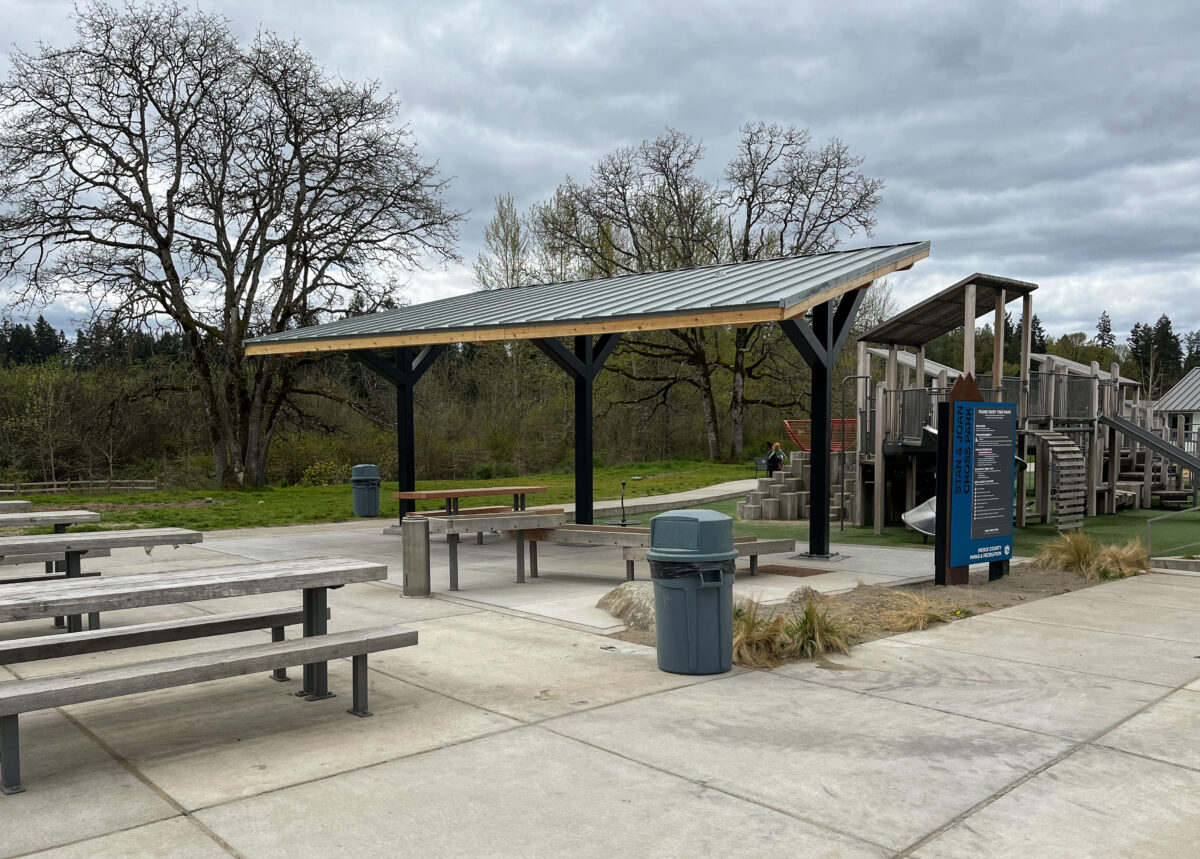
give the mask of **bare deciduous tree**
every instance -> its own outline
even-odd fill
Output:
[[[398,269],[413,268],[425,254],[451,260],[459,214],[445,207],[436,165],[422,161],[409,129],[397,124],[398,104],[373,83],[358,84],[329,77],[298,45],[263,33],[248,47],[235,42],[225,19],[168,2],[119,8],[97,2],[78,8],[74,45],[13,54],[11,75],[0,87],[0,273],[25,301],[47,300],[71,292],[87,297],[97,313],[129,318],[169,317],[184,333],[203,404],[216,474],[225,483],[262,483],[275,424],[292,391],[292,364],[285,358],[246,359],[245,338],[308,324],[345,311],[352,296],[360,309],[370,310],[385,299]]]

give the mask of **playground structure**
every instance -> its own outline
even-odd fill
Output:
[[[1117,364],[1107,369],[1031,352],[1032,296],[1037,284],[976,273],[859,336],[856,375],[856,409],[855,442],[839,455],[845,493],[834,482],[832,510],[842,510],[858,526],[872,525],[879,534],[885,525],[923,521],[929,510],[922,503],[933,496],[938,403],[944,401],[954,380],[965,373],[975,376],[975,321],[993,311],[995,331],[1003,331],[1006,303],[1022,298],[1022,334],[1018,376],[1004,376],[1003,337],[997,337],[991,375],[978,379],[984,399],[1018,405],[1018,456],[1033,463],[1031,469],[1017,471],[1017,498],[1031,500],[1015,507],[1016,526],[1048,521],[1060,529],[1079,528],[1086,517],[1115,512],[1118,507],[1195,503],[1200,473],[1200,455],[1196,438],[1200,423],[1200,370],[1195,370],[1156,405],[1144,400],[1139,382],[1121,376]],[[925,345],[959,327],[965,332],[961,370],[925,359]],[[874,382],[873,361],[884,361],[883,381]]]

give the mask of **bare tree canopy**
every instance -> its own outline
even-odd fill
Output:
[[[272,433],[291,390],[291,365],[284,359],[246,360],[244,338],[321,321],[350,307],[369,311],[387,299],[400,271],[419,265],[423,258],[453,259],[459,213],[446,208],[437,166],[422,159],[410,131],[398,122],[399,104],[375,85],[331,78],[299,45],[265,33],[246,46],[232,38],[226,19],[168,2],[141,6],[82,5],[76,13],[77,41],[68,47],[14,53],[10,77],[0,85],[0,274],[24,301],[41,301],[71,293],[87,298],[99,314],[132,320],[168,315],[184,333],[205,409],[217,477],[226,482],[261,484]]]

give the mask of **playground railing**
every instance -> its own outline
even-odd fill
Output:
[[[1155,556],[1153,540],[1153,524],[1179,516],[1200,512],[1200,505],[1184,510],[1174,511],[1148,520],[1146,524],[1146,544],[1147,554],[1150,558]],[[1194,546],[1200,546],[1200,539],[1192,542],[1169,547],[1169,551],[1177,551]]]

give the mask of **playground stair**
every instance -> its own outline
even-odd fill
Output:
[[[1044,444],[1049,453],[1050,468],[1053,474],[1050,497],[1054,510],[1054,523],[1059,531],[1082,527],[1086,508],[1087,482],[1087,463],[1083,453],[1077,444],[1064,434],[1046,430],[1032,430],[1028,433]]]

